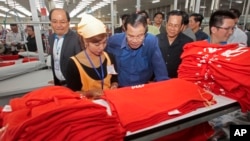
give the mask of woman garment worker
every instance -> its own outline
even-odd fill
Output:
[[[78,24],[78,28],[77,32],[81,37],[83,42],[84,50],[74,56],[71,57],[68,63],[68,67],[66,74],[66,86],[74,91],[78,91],[81,94],[88,97],[92,98],[96,96],[98,97],[102,94],[102,90],[107,89],[114,89],[118,87],[117,79],[117,75],[115,67],[114,57],[110,54],[105,52],[104,50],[107,44],[107,38],[108,38],[105,25],[99,20],[92,16],[85,13],[82,18],[80,23]]]

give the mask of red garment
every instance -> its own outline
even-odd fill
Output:
[[[36,61],[40,60],[36,57],[24,57],[22,61],[24,63],[29,62]]]
[[[3,124],[2,111],[2,107],[0,107],[0,128],[1,128]]]
[[[5,60],[17,60],[19,57],[19,55],[0,55],[0,59]]]
[[[9,62],[0,62],[0,67],[10,66],[15,64],[15,62],[13,61]]]
[[[20,98],[11,99],[10,104],[13,108],[13,112],[9,113],[4,116],[4,125],[8,125],[7,129],[2,135],[0,139],[1,141],[5,141],[13,140],[17,141],[40,140],[52,141],[63,140],[67,141],[84,140],[106,141],[111,140],[119,141],[123,140],[125,133],[123,129],[118,122],[117,117],[113,116],[109,116],[106,111],[106,108],[100,105],[96,104],[89,100],[85,99],[80,99],[78,94],[65,87],[59,86],[48,86],[31,92]]]
[[[104,90],[104,97],[109,103],[114,113],[118,115],[121,123],[125,129],[129,131],[133,131],[141,129],[155,124],[165,120],[179,116],[192,111],[198,108],[203,107],[207,104],[212,104],[213,97],[211,94],[207,93],[200,87],[190,82],[184,80],[178,79],[173,79],[165,81],[157,82],[144,85],[142,88],[138,88],[126,87],[114,90]],[[167,113],[174,110],[178,110],[181,114],[174,115],[170,115]]]
[[[240,103],[242,111],[243,112],[250,110],[250,61],[246,61],[250,59],[250,49],[246,47],[238,47],[238,44],[230,44],[226,45],[210,44],[206,41],[199,41],[184,45],[184,51],[181,57],[182,58],[182,62],[179,67],[178,72],[178,78],[184,79],[193,82],[198,85],[217,94],[225,95],[226,96],[235,99]]]

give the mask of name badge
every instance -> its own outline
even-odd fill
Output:
[[[113,64],[112,65],[108,65],[107,68],[107,73],[110,74],[114,74],[114,75],[118,74],[115,70]]]

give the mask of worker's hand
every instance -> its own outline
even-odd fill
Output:
[[[92,90],[91,90],[84,92],[84,95],[89,99],[94,99],[92,100],[96,99],[100,99],[100,98],[103,94],[103,90],[101,89],[94,89]]]
[[[110,89],[117,89],[118,87],[118,83],[117,82],[113,82],[111,85]]]

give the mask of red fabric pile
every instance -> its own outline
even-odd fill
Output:
[[[125,133],[118,122],[117,117],[113,116],[109,116],[106,111],[106,108],[100,105],[96,104],[89,100],[85,99],[80,99],[78,95],[72,91],[64,87],[54,86],[51,86],[43,88],[34,91],[27,94],[21,98],[16,98],[10,101],[11,106],[13,111],[9,113],[5,113],[3,116],[3,125],[7,127],[0,139],[2,141],[25,141],[32,140],[61,141],[59,140],[70,141],[84,140],[91,141],[118,141],[123,140]]]
[[[11,62],[0,62],[0,67],[10,66],[15,64],[15,62],[13,61],[9,61]]]
[[[190,82],[184,80],[178,79],[172,79],[170,80],[153,83],[143,85],[135,87],[126,87],[114,90],[104,90],[104,97],[108,102],[111,107],[113,114],[117,114],[123,127],[128,131],[135,131],[158,123],[162,121],[176,117],[192,111],[198,108],[207,106],[215,103],[211,94],[207,93],[200,87]]]
[[[0,55],[0,59],[5,60],[15,60],[19,59],[19,55]]]
[[[0,129],[3,125],[3,121],[2,116],[0,115]],[[0,107],[0,114],[1,114],[2,114],[2,109],[4,108]]]
[[[216,94],[220,94],[237,100],[240,104],[243,112],[250,110],[250,52],[250,48],[246,47],[238,47],[238,44],[219,45],[215,44],[210,44],[206,41],[195,42],[189,43],[184,46],[184,51],[181,57],[182,58],[182,62],[178,70],[178,78],[184,79],[192,82],[206,89],[215,93]]]
[[[38,61],[38,58],[34,57],[24,57],[22,61],[23,63],[35,61]]]

